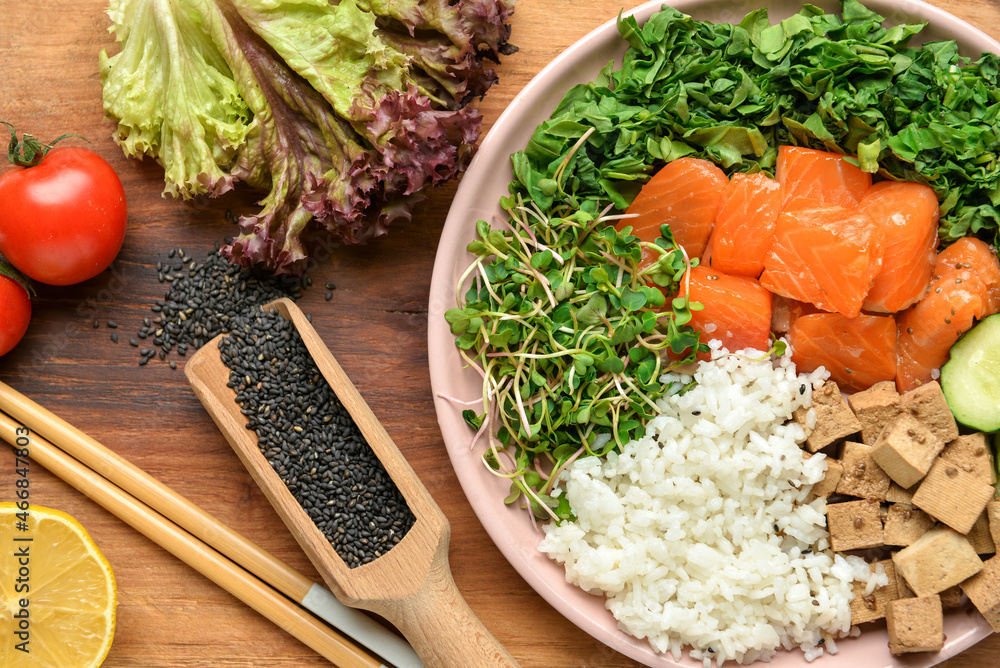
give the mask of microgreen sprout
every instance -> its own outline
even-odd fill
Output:
[[[625,217],[611,213],[612,208],[578,207],[556,178],[555,187],[565,198],[546,213],[517,193],[502,202],[510,217],[495,228],[480,220],[468,250],[476,256],[457,287],[458,306],[445,314],[464,360],[482,375],[483,410],[465,409],[462,415],[476,432],[473,442],[488,441],[483,461],[495,474],[511,481],[508,503],[521,502],[531,508],[533,518],[560,520],[573,516],[564,495],[554,493],[561,473],[574,459],[589,455],[603,456],[644,433],[645,423],[659,412],[655,401],[670,388],[660,382],[666,356],[680,365],[692,361],[698,349],[698,334],[689,324],[692,308],[683,279],[692,264],[665,225],[655,243],[641,242],[627,226],[618,231],[612,223]],[[665,296],[679,294],[668,303]]]

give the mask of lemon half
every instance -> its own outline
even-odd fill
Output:
[[[110,650],[115,629],[116,585],[111,566],[84,528],[72,517],[62,512],[33,505],[29,507],[26,527],[21,523],[24,519],[13,503],[1,503],[0,508],[0,668],[95,668],[101,665]]]

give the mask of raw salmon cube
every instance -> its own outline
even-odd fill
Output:
[[[984,312],[983,317],[1000,311],[1000,263],[994,250],[987,243],[972,237],[964,237],[942,251],[937,257],[934,269],[935,276],[943,276],[952,272],[963,272],[959,276],[970,274],[980,279],[984,286]]]
[[[933,271],[934,275],[927,295],[916,304],[898,317],[897,374],[897,386],[902,393],[938,378],[940,367],[948,360],[950,349],[967,330],[971,329],[977,319],[983,318],[1000,310],[1000,263],[991,247],[978,239],[967,237],[956,242],[938,254]]]
[[[618,230],[630,225],[634,234],[644,241],[652,242],[660,235],[660,225],[669,224],[676,242],[684,248],[690,258],[701,258],[709,241],[723,194],[729,182],[724,172],[712,162],[695,158],[680,158],[667,164],[659,170],[641,190],[625,214],[637,214],[618,222]]]
[[[693,316],[690,324],[701,332],[700,340],[706,343],[711,340],[719,340],[728,351],[733,352],[749,348],[766,352],[770,346],[771,296],[755,279],[738,276],[730,276],[711,268],[700,266],[691,269],[688,274],[690,301],[702,303],[704,309],[692,312]]]
[[[897,330],[895,320],[890,316],[860,315],[852,319],[837,313],[817,313],[802,316],[795,320],[788,334],[788,340],[792,350],[792,358],[799,372],[811,372],[822,366],[830,372],[831,378],[847,391],[857,392],[866,389],[879,382],[895,380],[896,371],[896,346]]]
[[[757,278],[762,273],[764,256],[771,244],[782,201],[781,189],[777,181],[761,173],[753,174],[735,174],[724,192],[710,243],[712,267],[729,274]]]
[[[981,280],[966,270],[954,270],[933,281],[929,293],[915,305],[898,316],[897,359],[897,387],[900,392],[905,392],[930,382],[938,377],[940,368],[948,359],[951,346],[985,313],[985,301],[986,288]]]
[[[801,316],[810,314],[820,312],[815,306],[809,303],[786,298],[780,295],[773,295],[772,304],[772,317],[771,328],[773,332],[783,334],[789,331],[793,323]]]
[[[857,316],[877,274],[881,267],[882,241],[880,229],[867,215],[835,205],[828,205],[812,200],[798,199],[779,214],[774,241],[765,258],[761,284],[770,291],[788,298],[811,303],[825,311],[837,312],[849,317]]]
[[[804,198],[853,209],[861,200],[871,185],[871,175],[847,161],[844,155],[806,148],[786,145],[779,147],[776,169],[776,176],[781,188],[786,205],[796,199]]]
[[[882,229],[883,246],[882,267],[864,303],[864,310],[885,313],[894,313],[909,307],[923,297],[930,282],[936,257],[939,206],[937,196],[929,186],[915,183],[884,181],[871,187],[856,209],[869,215]]]

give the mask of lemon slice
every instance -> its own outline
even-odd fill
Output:
[[[29,507],[26,529],[21,523],[25,519],[13,503],[1,503],[0,508],[0,668],[95,668],[101,665],[110,650],[115,629],[116,585],[111,566],[84,528],[72,517],[62,512],[33,505]]]

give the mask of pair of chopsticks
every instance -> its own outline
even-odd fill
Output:
[[[384,664],[347,638],[309,614],[308,609],[399,668],[420,668],[422,664],[408,644],[360,611],[342,605],[328,590],[313,582],[179,494],[79,430],[0,381],[0,438],[15,446],[20,426],[30,429],[29,457],[235,596],[340,668],[386,668]]]

